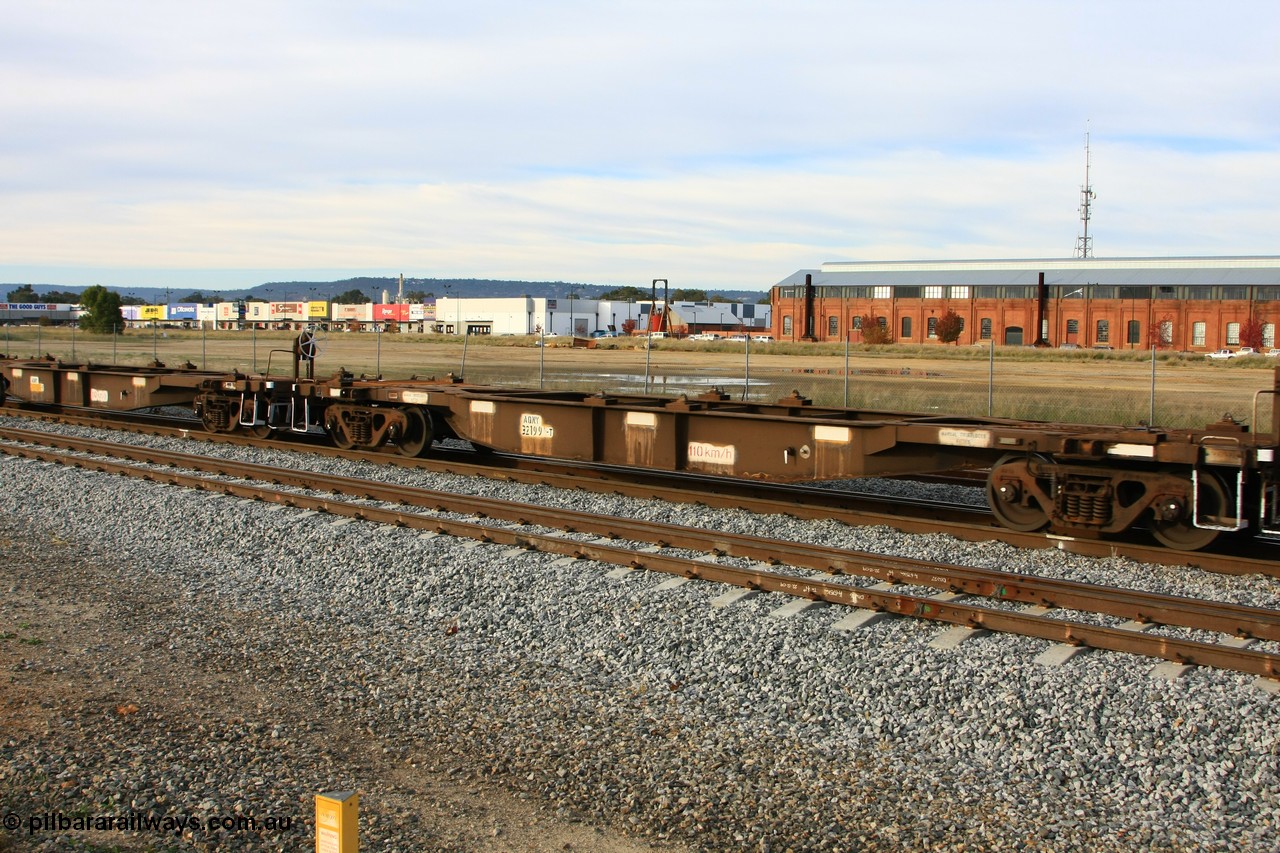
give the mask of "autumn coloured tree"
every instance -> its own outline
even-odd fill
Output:
[[[938,318],[935,328],[937,339],[943,343],[956,343],[963,331],[964,325],[963,320],[953,309],[948,309],[943,315]]]
[[[890,344],[894,342],[884,318],[878,318],[869,313],[860,317],[861,321],[862,341],[867,344],[877,345],[882,344]]]
[[[1247,321],[1241,324],[1240,333],[1240,344],[1243,346],[1252,347],[1257,351],[1261,351],[1263,347],[1263,323],[1261,319],[1254,317],[1250,317]]]

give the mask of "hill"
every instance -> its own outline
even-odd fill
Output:
[[[188,288],[128,288],[127,293],[153,304],[183,300],[194,292],[201,292],[209,302],[247,299],[267,301],[330,301],[336,296],[353,289],[359,290],[375,301],[380,301],[384,290],[394,298],[400,283],[397,277],[357,277],[336,281],[303,281],[269,282],[247,289],[216,291],[194,291]],[[596,298],[618,286],[558,281],[533,281],[473,279],[405,278],[404,293],[422,293],[432,297],[533,297],[562,298],[574,293],[581,298]],[[768,294],[763,290],[711,290],[708,294],[722,301],[755,302]],[[36,293],[61,292],[79,293],[85,288],[35,283],[32,288]],[[23,284],[0,284],[0,294],[16,290]],[[110,288],[122,293],[126,289]]]

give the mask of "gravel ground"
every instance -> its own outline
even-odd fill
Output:
[[[636,572],[619,582],[605,576],[614,568],[356,522],[1,457],[0,657],[8,684],[0,746],[0,798],[25,823],[7,842],[15,849],[68,850],[69,840],[134,849],[306,849],[314,792],[349,789],[362,793],[362,844],[367,850],[504,849],[997,850],[1276,850],[1280,843],[1280,697],[1254,689],[1252,676],[1196,669],[1174,683],[1150,677],[1151,660],[1099,651],[1053,669],[1035,663],[1044,641],[992,635],[944,652],[926,646],[943,627],[897,618],[853,634],[829,630],[842,611],[820,607],[790,619],[768,618],[781,599],[763,594],[721,611],[708,603],[727,588],[698,582],[658,591],[665,577]],[[204,445],[200,451],[505,497],[927,558],[1280,606],[1280,584],[993,545],[597,495]],[[26,833],[28,814],[253,815],[259,826],[206,832]],[[293,817],[288,830],[263,827],[270,815]],[[137,442],[190,450],[190,444],[138,437]]]

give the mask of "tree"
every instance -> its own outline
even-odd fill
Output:
[[[433,292],[428,292],[420,290],[409,290],[404,293],[404,297],[407,301],[420,303],[424,302],[428,299],[433,299],[435,295]]]
[[[1263,324],[1260,318],[1250,317],[1247,321],[1241,324],[1240,333],[1240,341],[1241,345],[1251,347],[1256,351],[1261,351],[1263,346]]]
[[[887,344],[894,343],[893,338],[887,327],[887,323],[883,322],[884,318],[878,318],[869,313],[860,317],[863,342],[870,345]]]
[[[202,304],[215,301],[209,297],[207,297],[200,291],[195,291],[190,294],[178,300],[178,303],[191,303]]]
[[[708,293],[704,290],[696,289],[677,289],[671,293],[671,301],[702,302],[709,301]]]
[[[956,343],[962,332],[964,327],[963,319],[952,309],[948,309],[943,315],[938,318],[935,328],[935,332],[939,341],[943,343]]]
[[[351,289],[335,297],[332,301],[337,304],[364,304],[373,301],[368,297],[359,289]]]
[[[1170,313],[1166,313],[1156,322],[1149,324],[1147,348],[1168,349],[1172,347],[1174,316]],[[1259,339],[1261,334],[1261,329],[1259,329]]]
[[[650,293],[634,286],[623,286],[607,291],[599,296],[599,300],[614,301],[637,300],[649,299]]]
[[[37,302],[38,296],[30,285],[23,285],[13,291],[8,292],[7,297],[8,302],[13,302],[17,303],[24,302]]]
[[[120,295],[97,284],[84,290],[80,297],[80,304],[85,311],[78,321],[80,328],[91,333],[110,334],[124,327],[124,319],[121,312],[121,300]]]

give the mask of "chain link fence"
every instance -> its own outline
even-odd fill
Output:
[[[591,348],[572,346],[569,338],[466,338],[397,334],[331,332],[320,336],[316,376],[326,376],[341,368],[360,375],[394,378],[457,376],[472,384],[557,391],[696,396],[717,390],[733,399],[767,404],[797,393],[817,406],[933,415],[1162,427],[1201,427],[1226,416],[1269,432],[1276,379],[1271,359],[1259,356],[1214,362],[1201,357],[1164,352],[1034,350],[1030,348],[860,347],[655,340],[651,348],[634,339],[598,339]],[[115,336],[85,336],[64,328],[6,327],[5,352],[23,358],[47,353],[65,361],[145,365],[155,360],[216,370],[285,374],[291,372],[294,332],[206,332],[151,329]]]

